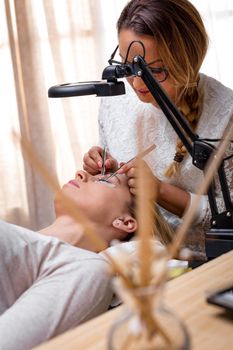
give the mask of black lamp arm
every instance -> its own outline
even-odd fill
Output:
[[[214,146],[200,139],[198,135],[193,132],[185,120],[183,116],[162,88],[159,83],[149,70],[145,61],[141,56],[136,56],[132,64],[133,74],[141,77],[168,120],[188,151],[192,158],[193,164],[201,170],[205,171],[205,167],[211,155],[215,148]],[[233,205],[231,200],[229,187],[227,183],[224,167],[224,162],[222,162],[218,170],[218,176],[221,188],[223,200],[225,205],[226,211],[219,213],[218,207],[216,202],[215,187],[214,183],[211,183],[208,191],[208,195],[212,217],[211,223],[211,227],[223,229],[233,229]]]
[[[178,109],[170,99],[166,93],[161,87],[158,81],[154,77],[148,68],[144,60],[141,56],[136,56],[134,59],[133,67],[136,74],[140,76],[146,85],[164,113],[176,132],[190,154],[192,154],[192,145],[194,141],[198,140],[198,136],[195,134],[193,132]]]

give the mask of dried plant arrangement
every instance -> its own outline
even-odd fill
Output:
[[[135,245],[136,249],[136,254],[129,256],[123,249],[119,249],[117,254],[112,255],[105,251],[106,257],[111,261],[111,271],[116,292],[126,307],[122,316],[112,327],[108,339],[108,349],[115,350],[180,349],[189,349],[189,337],[185,325],[174,314],[166,309],[163,302],[163,290],[168,277],[168,260],[173,259],[183,259],[192,258],[192,252],[183,251],[182,246],[187,231],[191,224],[199,203],[199,197],[205,193],[217,170],[227,146],[233,134],[233,122],[228,126],[222,140],[210,160],[205,173],[204,180],[199,187],[198,193],[192,205],[183,217],[183,221],[170,243],[162,247],[157,238],[163,234],[162,230],[170,238],[169,228],[155,209],[156,193],[157,187],[153,186],[148,173],[144,171],[143,162],[137,158],[138,180],[138,194],[136,200],[138,227]],[[63,195],[58,184],[51,176],[37,157],[30,143],[24,137],[21,141],[23,152],[31,164],[42,176],[53,191],[63,199],[68,211],[73,218],[83,225],[85,231],[101,251],[107,247],[94,232],[85,217],[71,200]],[[160,232],[156,233],[155,221],[157,221]]]
[[[156,189],[152,189],[150,180],[147,173],[143,171],[143,167],[139,165],[138,183],[137,216],[139,226],[138,235],[138,257],[137,261],[131,259],[122,251],[120,256],[115,257],[124,262],[124,269],[128,272],[128,276],[131,280],[131,289],[127,288],[123,280],[119,277],[114,277],[115,288],[123,301],[130,311],[125,311],[122,317],[118,322],[114,324],[110,332],[108,346],[110,350],[169,349],[189,349],[190,345],[189,335],[185,326],[173,313],[166,309],[163,302],[163,290],[165,283],[168,279],[168,261],[171,259],[192,259],[193,252],[181,247],[186,235],[186,234],[192,223],[199,201],[200,196],[206,193],[209,186],[217,170],[227,146],[233,134],[233,122],[231,122],[226,129],[223,139],[209,161],[203,181],[199,187],[197,196],[192,204],[183,217],[183,221],[171,241],[163,250],[154,245],[153,247],[151,233],[155,231],[153,227],[155,220],[152,208],[156,199]],[[154,241],[161,235],[160,231],[155,237]],[[165,234],[167,226],[163,226]]]

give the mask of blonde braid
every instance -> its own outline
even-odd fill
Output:
[[[158,238],[162,244],[167,245],[173,241],[175,233],[174,231],[165,219],[158,208],[156,204],[154,207],[154,209],[155,225],[153,229],[153,236]]]
[[[179,105],[179,109],[189,123],[189,124],[193,131],[195,130],[201,113],[202,107],[202,97],[198,91],[197,86],[188,88],[181,98]],[[168,177],[172,177],[176,174],[180,172],[181,163],[186,155],[187,151],[181,140],[178,137],[176,147],[176,152],[172,163],[168,167],[165,171],[164,175]]]

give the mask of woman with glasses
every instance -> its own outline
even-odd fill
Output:
[[[147,67],[173,103],[183,115],[191,130],[202,138],[220,139],[233,113],[233,91],[212,78],[200,73],[200,69],[206,54],[208,46],[208,37],[202,19],[196,8],[187,0],[131,0],[124,8],[117,23],[118,37],[118,46],[111,57],[109,63],[127,65],[132,68],[132,72],[126,77],[128,84],[125,96],[107,98],[102,100],[99,118],[100,134],[100,144],[108,148],[109,153],[106,159],[105,166],[110,169],[116,167],[117,161],[124,162],[136,154],[138,149],[137,141],[139,133],[144,147],[153,142],[157,145],[156,150],[147,157],[147,165],[153,173],[155,182],[158,186],[158,195],[157,200],[169,222],[176,225],[180,222],[180,218],[191,203],[203,178],[203,172],[195,167],[192,163],[192,158],[149,90],[140,75],[136,75],[133,68],[134,58],[139,55],[143,57]],[[194,220],[192,230],[187,237],[187,245],[192,249],[200,253],[200,259],[205,259],[204,234],[210,226],[211,213],[207,195],[202,198]],[[84,155],[84,169],[93,174],[98,173],[102,164],[102,147],[94,146]],[[135,175],[136,171],[135,164],[131,162],[119,170],[130,178],[128,182],[133,194],[137,192]],[[232,158],[225,161],[226,175],[230,189],[233,185]],[[216,190],[217,202],[220,210],[225,210],[218,186]]]

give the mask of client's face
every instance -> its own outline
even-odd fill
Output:
[[[131,197],[127,183],[127,178],[124,174],[115,176],[108,180],[110,182],[103,182],[97,181],[104,176],[100,175],[93,176],[82,170],[76,173],[76,177],[63,186],[62,191],[74,201],[90,220],[96,223],[101,223],[105,222],[107,225],[111,223],[113,219],[126,212],[131,201]],[[55,206],[56,214],[60,216],[59,210],[59,206],[57,206],[55,201]]]

